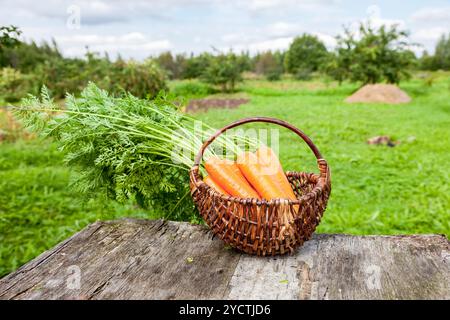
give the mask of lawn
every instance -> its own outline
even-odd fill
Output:
[[[347,84],[342,86],[318,81],[303,82],[288,80],[273,83],[261,80],[250,80],[241,84],[239,94],[250,98],[250,102],[236,109],[226,110],[212,110],[194,116],[217,127],[243,117],[254,116],[267,116],[283,119],[302,129],[311,137],[331,166],[332,174],[332,193],[327,211],[317,232],[363,234],[386,234],[439,233],[450,235],[450,196],[449,175],[450,81],[449,74],[440,74],[431,88],[418,78],[402,83],[401,87],[411,95],[413,102],[403,105],[362,104],[350,105],[342,101],[358,87]],[[9,272],[95,220],[104,220],[127,216],[155,218],[156,214],[139,209],[132,205],[120,205],[93,194],[89,201],[69,187],[72,170],[63,165],[61,154],[50,141],[27,139],[0,143],[0,276]],[[283,128],[280,132],[280,158],[286,170],[317,170],[313,155],[301,140]],[[366,139],[386,134],[400,143],[394,147],[367,145]],[[193,96],[198,97],[210,93],[201,88]],[[170,88],[179,88],[183,83],[172,83]]]

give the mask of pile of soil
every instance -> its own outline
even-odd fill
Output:
[[[395,85],[389,84],[369,84],[362,87],[353,94],[344,100],[345,102],[352,103],[377,103],[396,104],[407,103],[411,101],[411,98],[402,90]]]
[[[192,99],[186,107],[185,111],[192,113],[202,111],[206,111],[210,108],[218,108],[229,109],[236,108],[241,105],[249,102],[249,99],[241,98],[234,99]]]
[[[373,145],[384,145],[389,147],[393,147],[399,144],[401,142],[392,140],[389,136],[375,136],[377,137],[373,137],[367,140],[367,143]]]

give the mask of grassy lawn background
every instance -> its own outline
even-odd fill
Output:
[[[303,82],[288,80],[272,83],[260,80],[245,81],[241,86],[239,94],[251,98],[249,103],[233,110],[213,110],[195,115],[216,128],[243,117],[254,116],[267,116],[283,119],[302,129],[311,137],[331,166],[332,174],[332,194],[329,205],[318,231],[356,234],[437,233],[450,234],[450,198],[449,175],[450,79],[448,74],[441,74],[432,87],[426,87],[421,79],[414,79],[400,85],[414,98],[411,104],[394,106],[390,105],[346,104],[342,100],[356,89],[355,85],[338,86],[317,81]],[[155,218],[157,214],[139,209],[132,205],[120,205],[95,195],[89,201],[69,187],[71,170],[62,164],[62,156],[50,142],[34,139],[19,141],[0,143],[0,276],[6,274],[95,220],[107,220],[125,216]],[[286,170],[317,171],[314,156],[304,143],[291,132],[281,129],[280,134],[281,139],[280,158]],[[367,138],[386,134],[401,142],[396,148],[366,145]],[[200,97],[210,93],[202,89],[191,96]],[[181,87],[183,83],[173,82],[171,88]]]

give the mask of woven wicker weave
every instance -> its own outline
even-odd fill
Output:
[[[195,159],[194,164],[190,171],[190,184],[192,197],[200,213],[213,232],[226,243],[235,248],[249,254],[270,255],[292,253],[296,247],[300,246],[311,237],[325,210],[331,189],[330,169],[315,145],[303,132],[286,122],[277,119],[260,117],[242,119],[220,129],[203,144]],[[219,193],[202,181],[199,170],[204,151],[219,135],[232,128],[250,122],[265,122],[280,125],[293,131],[305,141],[316,156],[320,173],[288,172],[286,174],[298,200],[277,199],[269,201],[254,199],[243,199],[225,195]]]

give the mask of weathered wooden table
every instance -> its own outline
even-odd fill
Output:
[[[96,222],[22,267],[18,270],[0,280],[0,299],[265,299],[450,299],[450,246],[445,236],[437,235],[403,236],[358,236],[317,234],[293,255],[280,257],[257,257],[240,254],[213,237],[206,227],[174,222],[125,219],[108,222]]]

